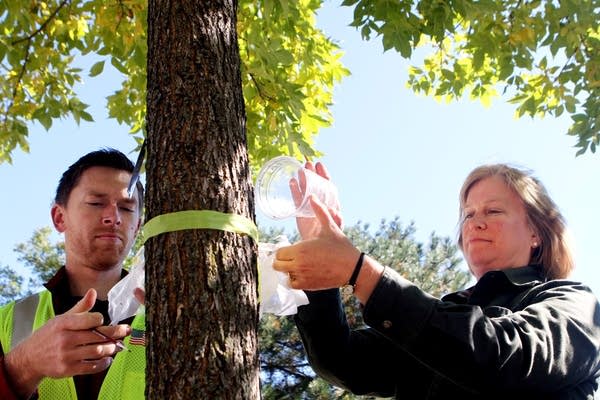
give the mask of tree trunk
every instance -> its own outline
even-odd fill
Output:
[[[254,202],[247,151],[244,109],[236,28],[237,1],[233,0],[194,1],[190,0],[149,0],[148,7],[147,173],[146,221],[160,214],[186,210],[210,210],[241,215],[254,220]],[[147,340],[146,398],[154,399],[259,399],[259,368],[257,346],[258,309],[257,296],[256,245],[249,236],[216,230],[197,229],[165,233],[146,241]]]

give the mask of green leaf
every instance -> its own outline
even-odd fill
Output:
[[[0,42],[0,63],[4,58],[5,56],[7,51],[7,47],[1,39]]]
[[[52,124],[52,119],[48,114],[44,113],[40,113],[37,117],[36,119],[38,120],[47,131],[51,128]]]
[[[90,69],[89,77],[94,77],[102,73],[104,69],[104,67],[105,61],[98,61],[100,62],[96,62]]]
[[[115,67],[118,71],[126,75],[128,74],[128,71],[121,61],[114,57],[112,57],[111,60],[111,65]]]
[[[82,110],[80,113],[81,118],[86,121],[90,122],[94,122],[94,120],[92,116],[88,113],[87,112]]]
[[[569,96],[565,98],[565,104],[564,104],[566,111],[572,114],[575,113],[576,109],[575,105],[576,101],[575,97]]]

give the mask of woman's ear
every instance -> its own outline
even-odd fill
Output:
[[[537,248],[541,245],[541,241],[540,240],[536,234],[532,234],[531,238],[531,242],[530,246],[532,249],[536,249]]]

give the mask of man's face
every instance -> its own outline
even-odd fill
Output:
[[[91,167],[82,174],[79,182],[70,193],[66,206],[54,205],[52,209],[52,219],[57,230],[65,235],[65,248],[67,265],[72,267],[83,266],[98,270],[106,270],[116,267],[120,268],[123,261],[130,249],[140,225],[140,215],[136,194],[130,199],[127,195],[127,187],[131,174],[126,171],[105,167]]]

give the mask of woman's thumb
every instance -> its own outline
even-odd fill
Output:
[[[326,207],[315,195],[311,195],[310,200],[312,209],[321,226],[321,231],[322,233],[324,228],[330,231],[335,231],[339,230],[338,226],[334,219]]]
[[[90,288],[85,294],[83,298],[76,303],[71,309],[66,312],[66,314],[75,313],[87,312],[91,310],[96,302],[97,294],[96,289]]]

